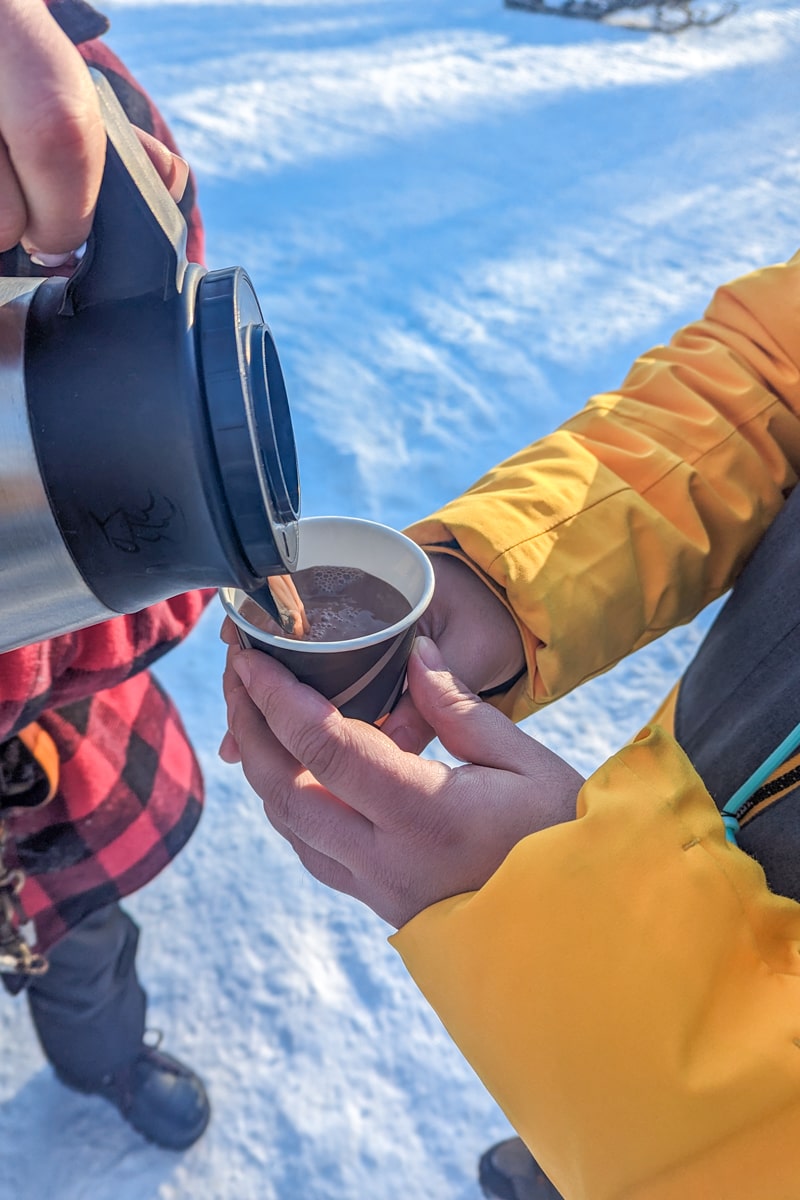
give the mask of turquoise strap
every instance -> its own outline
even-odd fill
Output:
[[[722,816],[723,823],[725,827],[726,840],[734,845],[738,845],[737,836],[740,830],[740,823],[736,817],[723,811]]]
[[[740,827],[738,813],[747,801],[785,760],[800,746],[800,721],[794,728],[736,791],[722,809],[722,816],[726,831],[727,840],[735,844]]]

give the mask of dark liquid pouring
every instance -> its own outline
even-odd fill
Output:
[[[304,641],[329,642],[350,640],[383,630],[399,621],[411,611],[411,605],[397,588],[374,575],[356,568],[321,565],[297,571],[290,578],[302,603],[308,629],[304,631],[303,615],[298,612],[291,636]],[[240,607],[241,616],[264,631],[286,637],[288,631],[280,628],[269,614],[249,598]]]

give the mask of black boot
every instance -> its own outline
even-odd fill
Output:
[[[125,1120],[145,1138],[161,1147],[174,1150],[184,1150],[194,1143],[204,1132],[210,1118],[210,1106],[203,1083],[195,1073],[156,1046],[142,1045],[137,1057],[129,1064],[104,1077],[96,1085],[88,1085],[68,1077],[57,1070],[58,1077],[67,1086],[82,1093],[100,1095],[116,1106]]]
[[[485,1152],[479,1161],[479,1181],[485,1197],[495,1200],[562,1200],[561,1195],[541,1170],[520,1138],[514,1137],[497,1144]]]

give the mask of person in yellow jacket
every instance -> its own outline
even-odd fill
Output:
[[[219,753],[240,762],[268,817],[317,878],[364,901],[400,931],[391,939],[420,988],[559,1193],[569,1200],[797,1200],[800,1188],[800,865],[791,850],[799,686],[793,687],[791,569],[791,495],[800,474],[800,255],[720,288],[703,318],[637,361],[619,391],[597,396],[572,420],[488,473],[463,495],[409,531],[433,556],[437,592],[409,662],[408,692],[381,730],[345,719],[266,655],[230,648],[225,680],[230,726]],[[655,720],[586,781],[513,724],[695,614],[734,587],[698,659],[710,664],[664,705]],[[463,766],[416,757],[434,733]],[[769,830],[769,882],[748,837],[762,825]],[[747,603],[715,634],[742,585]],[[762,628],[773,609],[782,619],[760,647]],[[782,697],[777,715],[768,705],[772,684]],[[776,557],[769,548],[774,529],[782,533]],[[674,736],[682,721],[690,751]],[[692,761],[708,761],[709,782]]]

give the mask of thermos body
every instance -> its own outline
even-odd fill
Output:
[[[297,560],[299,482],[293,430],[280,363],[251,282],[241,267],[212,272],[185,260],[185,223],[142,149],[104,79],[95,77],[109,135],[106,168],[87,254],[71,279],[0,279],[0,651],[82,627],[198,587],[231,586],[253,591],[270,575],[292,570]]]
[[[3,281],[2,287],[7,298],[0,308],[0,505],[0,649],[7,649],[36,640],[50,633],[65,632],[115,615],[91,592],[62,539],[39,470],[26,401],[24,369],[24,343],[27,315],[33,294],[45,280]],[[16,283],[15,294],[9,294]]]

